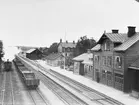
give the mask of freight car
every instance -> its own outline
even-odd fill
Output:
[[[22,62],[16,59],[16,61],[14,61],[18,71],[20,75],[26,86],[30,89],[35,89],[39,86],[40,82],[40,80],[36,78],[35,74],[21,63]]]
[[[7,71],[11,71],[12,69],[12,61],[11,63],[8,59],[5,63],[4,61],[4,70]]]

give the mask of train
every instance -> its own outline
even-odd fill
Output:
[[[35,89],[39,86],[40,82],[40,79],[36,78],[34,71],[33,73],[32,70],[28,69],[19,59],[15,58],[14,61],[14,63],[21,77],[28,89]]]
[[[12,70],[12,62],[8,60],[4,62],[4,70],[7,71],[7,72]]]

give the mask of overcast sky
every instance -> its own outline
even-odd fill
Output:
[[[81,36],[87,35],[87,37],[92,37],[95,39],[99,39],[105,30],[107,31],[105,32],[111,32],[111,29],[119,29],[120,32],[127,32],[127,26],[132,26],[132,25],[137,27],[136,30],[139,31],[139,3],[135,2],[135,0],[0,0],[0,39],[2,39],[3,40],[5,45],[17,45],[40,46],[45,46],[49,47],[53,42],[59,42],[60,38],[64,40],[73,41],[73,40],[77,41]],[[66,34],[66,38],[64,39],[65,34]]]

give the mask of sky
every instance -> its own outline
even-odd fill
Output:
[[[119,29],[119,32],[127,32],[127,26],[136,26],[136,30],[139,31],[139,12],[138,14],[139,7],[139,3],[134,0],[0,0],[0,39],[3,40],[4,45],[7,46],[23,45],[28,46],[42,46],[49,47],[52,43],[61,41],[60,40],[61,37],[63,41],[68,40],[69,42],[74,40],[77,41],[81,36],[88,35],[86,36],[90,38],[93,37],[96,41],[100,38],[104,31],[109,32],[111,32],[111,29]]]

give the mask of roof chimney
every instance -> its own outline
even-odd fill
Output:
[[[114,30],[113,28],[112,33],[118,33],[119,30],[115,29]]]
[[[128,27],[128,34],[127,32],[128,36],[129,37],[131,37],[136,33],[135,28],[137,27],[129,26]]]
[[[60,43],[62,43],[62,39],[60,39]]]

